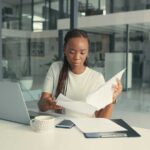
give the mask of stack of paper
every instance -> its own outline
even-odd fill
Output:
[[[56,100],[57,105],[58,105],[76,112],[82,113],[90,115],[94,114],[95,111],[103,108],[109,104],[112,103],[113,91],[112,85],[116,84],[116,79],[122,80],[121,79],[121,78],[125,70],[124,68],[123,70],[118,73],[108,81],[101,87],[98,90],[91,94],[87,96],[86,100],[83,102],[72,100],[68,98],[62,94],[59,95]]]
[[[122,80],[121,79],[123,74],[125,70],[124,68],[123,70],[118,73],[109,80],[101,87],[98,90],[91,94],[87,96],[86,101],[89,104],[99,109],[103,108],[107,105],[111,103],[112,103],[113,91],[113,87],[112,89],[113,85],[117,84],[116,83],[116,79]]]
[[[102,118],[72,118],[71,120],[78,128],[81,132],[86,133],[94,133],[98,132],[103,133],[109,132],[109,133],[111,132],[126,131],[128,130],[124,128],[112,121],[108,119]]]

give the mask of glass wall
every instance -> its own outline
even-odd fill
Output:
[[[126,62],[127,58],[126,53],[126,43],[127,39],[126,34],[126,26],[124,25],[121,26],[116,26],[118,27],[113,26],[101,27],[94,29],[87,29],[87,33],[90,30],[89,35],[91,43],[90,46],[89,60],[88,60],[90,67],[91,67],[95,70],[102,73],[105,77],[106,80],[108,80],[114,75],[121,70],[128,67],[128,83],[126,83],[126,74],[124,75],[123,80],[123,86],[125,90],[127,85],[128,87],[126,88],[131,88],[132,86],[132,54],[129,53],[128,55],[129,59],[128,60],[130,65],[128,66],[126,66]]]
[[[79,16],[86,16],[97,15],[101,15],[106,13],[106,0],[94,0],[96,1],[88,0],[89,1],[85,0],[78,0],[78,6]]]
[[[12,29],[19,29],[20,27],[20,21],[21,17],[20,12],[21,11],[20,4],[20,0],[15,0],[17,1],[13,2],[2,0],[2,22],[3,22],[2,26],[3,28]]]
[[[44,14],[44,8],[45,10],[47,5],[45,4],[45,0],[40,1],[42,0],[34,0],[34,8],[33,13],[34,11],[33,20],[33,31],[42,31],[43,29],[43,25],[46,21],[46,17],[45,19],[43,12]]]
[[[27,0],[29,1],[22,0],[20,4],[21,13],[20,28],[22,30],[32,30],[32,19],[33,21],[32,14],[32,0]]]
[[[59,18],[69,18],[70,16],[70,0],[61,0],[63,1],[59,0],[59,12],[60,10]]]
[[[104,15],[112,13],[121,12],[133,11],[140,10],[150,9],[150,0],[138,0],[138,3],[137,0],[93,0],[78,0],[78,12],[80,17],[83,16],[101,15]],[[64,6],[66,6],[67,7],[63,7],[64,15],[62,15],[62,18],[66,18],[69,17],[70,13],[68,13],[70,9],[70,5],[68,1],[69,0],[63,0]]]
[[[3,76],[4,78],[8,78],[14,80],[18,80],[25,76],[29,76],[30,74],[30,60],[29,43],[29,39],[25,38],[9,37],[4,37],[2,41],[3,44],[2,45],[3,63]]]
[[[39,88],[41,89],[43,85],[44,81],[44,79],[49,68],[52,62],[57,61],[58,59],[58,38],[56,37],[52,38],[32,38],[31,41],[31,75],[32,75],[34,79],[34,83],[33,88]]]
[[[2,8],[2,12],[3,28],[10,29],[28,30],[32,30],[36,32],[39,31],[47,30],[52,29],[56,29],[57,27],[57,20],[59,16],[59,1],[57,0],[53,1],[49,0],[14,0],[16,1],[3,0],[2,3],[3,4]]]
[[[12,29],[32,30],[36,32],[39,31],[47,30],[52,29],[57,29],[57,21],[59,17],[64,18],[69,18],[70,16],[70,1],[68,0],[61,0],[63,1],[55,0],[14,0],[16,1],[3,0],[2,12],[3,18],[3,28]],[[129,1],[125,0],[93,0],[78,0],[78,13],[80,17],[83,16],[100,15],[104,15],[112,13],[138,10],[142,10],[149,9],[150,7],[150,0],[139,0],[137,4],[136,0]],[[59,15],[59,9],[61,9],[61,13]]]
[[[34,83],[32,87],[33,89],[38,88],[36,89],[42,88],[43,82],[44,79],[49,67],[52,62],[58,60],[58,39],[56,38],[34,38],[30,39],[28,38],[6,37],[8,38],[3,38],[2,44],[3,43],[2,47],[3,51],[2,50],[3,58],[3,75],[4,79],[9,79],[19,81],[23,79],[25,77],[32,77]]]
[[[106,0],[108,5],[107,6],[107,13],[123,12],[127,11],[131,11],[142,10],[149,9],[150,7],[150,1],[148,0],[138,0],[138,2],[135,0],[112,0],[114,1],[110,0]]]
[[[128,26],[128,31],[127,30],[127,26],[125,25],[115,26],[111,26],[99,27],[91,29],[87,29],[87,32],[89,32],[90,40],[91,40],[89,60],[89,64],[92,68],[101,72],[105,75],[106,80],[110,79],[112,76],[120,70],[124,68],[128,68],[127,78],[127,82],[126,79],[126,75],[124,75],[123,83],[124,85],[124,89],[127,85],[127,89],[134,89],[141,88],[144,86],[150,86],[150,54],[149,50],[150,42],[150,33],[149,29],[150,25],[148,24],[133,24]],[[129,33],[129,38],[127,37],[127,32],[130,32]],[[127,52],[128,50],[128,54],[127,56]]]

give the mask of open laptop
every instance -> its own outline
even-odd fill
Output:
[[[29,108],[30,109],[28,109],[25,101],[23,95],[22,91],[18,82],[6,81],[0,81],[0,119],[11,121],[15,122],[29,125],[30,123],[30,118],[32,118],[38,115],[51,115],[55,117],[58,117],[62,115],[50,111],[46,112],[41,112],[36,110],[35,112],[32,110],[36,109],[32,107],[35,107],[35,102],[37,107],[37,101],[34,101],[28,102]],[[32,104],[33,102],[34,104],[34,105]]]
[[[2,119],[15,122],[26,124],[30,124],[30,117],[24,100],[19,83],[15,82],[7,81],[1,81],[0,84],[0,119]]]

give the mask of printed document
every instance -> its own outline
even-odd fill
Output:
[[[102,133],[111,132],[126,131],[127,130],[111,120],[104,118],[72,118],[71,120],[78,128],[81,132],[86,133],[91,133],[98,132]]]
[[[59,95],[56,100],[57,105],[59,105],[67,109],[81,113],[87,114],[88,115],[92,115],[97,110],[99,110],[103,108],[109,104],[112,103],[113,91],[113,90],[112,86],[116,84],[116,79],[117,79],[121,80],[122,76],[125,71],[125,69],[123,69],[109,80],[101,87],[96,91],[95,92],[88,95],[85,102],[84,102],[77,101],[70,99],[62,94]]]

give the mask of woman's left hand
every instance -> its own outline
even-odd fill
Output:
[[[116,83],[117,82],[114,86],[113,84],[113,99],[112,97],[113,102],[111,103],[115,103],[117,98],[120,94],[121,93],[123,88],[122,89],[122,84],[120,80],[118,79],[116,79]]]

